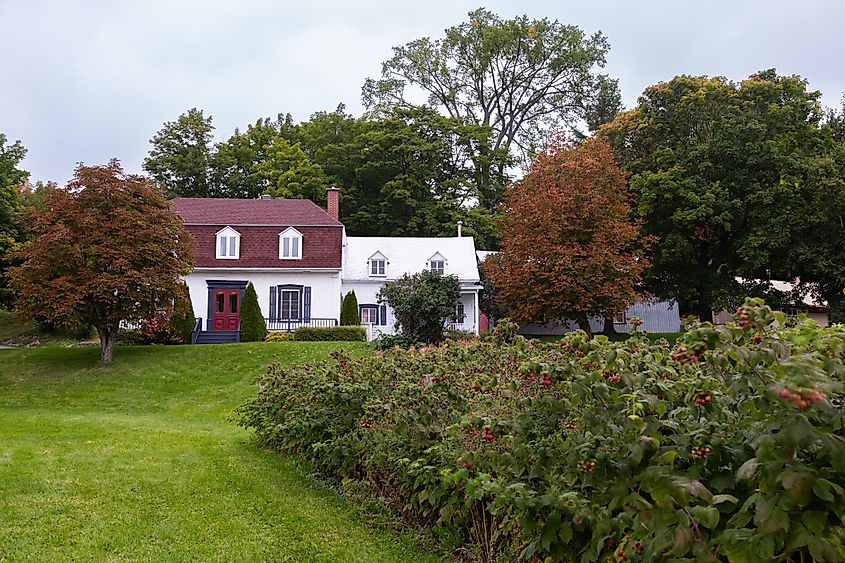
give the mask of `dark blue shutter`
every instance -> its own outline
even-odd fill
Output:
[[[379,324],[382,325],[386,325],[387,323],[387,309],[386,305],[382,304],[379,309]]]
[[[270,286],[269,309],[269,317],[271,322],[277,319],[277,286]]]
[[[304,313],[304,319],[306,322],[310,321],[311,315],[311,287],[304,287],[304,305],[303,309]]]

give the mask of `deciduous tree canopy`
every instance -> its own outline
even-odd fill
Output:
[[[508,315],[519,322],[550,322],[576,318],[581,327],[589,332],[588,314],[611,315],[636,302],[642,272],[648,266],[639,232],[640,223],[630,219],[626,175],[615,162],[611,147],[603,140],[589,139],[579,146],[557,141],[538,155],[526,176],[506,191],[499,223],[502,240],[502,251],[487,258],[484,264],[485,273],[494,284],[496,301],[508,311]]]
[[[450,116],[493,128],[492,148],[509,150],[517,148],[528,156],[547,142],[549,135],[566,126],[574,127],[578,120],[586,118],[591,122],[602,122],[618,108],[618,90],[616,82],[594,72],[604,65],[609,45],[602,33],[588,35],[577,27],[546,19],[533,20],[524,15],[505,21],[495,14],[482,8],[469,13],[468,21],[445,30],[445,36],[437,39],[421,38],[394,49],[394,56],[383,64],[382,76],[379,80],[368,79],[363,86],[363,101],[371,109],[410,106],[414,95],[407,90],[420,89],[428,96],[428,104]],[[498,201],[484,199],[481,203],[491,209]]]
[[[182,287],[181,277],[192,270],[191,238],[159,189],[140,176],[126,175],[117,160],[103,166],[78,166],[73,179],[65,189],[50,188],[45,200],[46,208],[31,210],[32,239],[18,251],[23,265],[9,269],[12,285],[18,295],[15,305],[16,313],[23,318],[46,321],[55,326],[93,325],[97,330],[101,341],[103,361],[109,361],[120,321],[139,321],[153,316],[162,309],[169,311]]]
[[[818,92],[807,92],[806,82],[797,76],[779,76],[772,70],[761,72],[738,84],[722,78],[682,76],[647,88],[635,109],[620,114],[599,132],[613,144],[621,165],[631,172],[630,187],[636,198],[635,215],[644,221],[644,232],[660,237],[646,281],[648,289],[662,297],[679,299],[683,309],[709,320],[712,309],[738,302],[744,292],[734,277],[760,278],[789,275],[793,267],[795,237],[808,211],[806,200],[818,205],[818,183],[812,179],[826,150],[819,126],[822,117]]]
[[[9,265],[9,255],[16,247],[20,240],[20,233],[16,223],[16,218],[19,206],[18,187],[25,183],[30,173],[19,168],[20,164],[27,152],[20,141],[7,144],[7,137],[0,132],[0,307],[10,306],[11,300],[11,293],[7,288],[7,281],[5,272]]]

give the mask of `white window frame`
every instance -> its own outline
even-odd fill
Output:
[[[386,259],[381,258],[377,259],[370,259],[370,276],[377,277],[382,277],[386,276]]]
[[[279,234],[279,259],[286,260],[298,260],[302,259],[303,253],[303,234],[293,227],[290,227]],[[285,242],[288,241],[288,255],[285,255]],[[295,245],[298,252],[295,256],[292,252],[292,250]]]
[[[445,274],[445,260],[433,259],[429,261],[429,265],[431,270],[440,274],[443,275]]]
[[[458,302],[455,306],[454,319],[456,324],[465,324],[466,318],[466,312],[464,304],[462,302]]]
[[[235,260],[239,259],[241,235],[231,227],[227,226],[216,233],[215,244],[215,253],[216,259]],[[221,252],[221,244],[222,242],[224,252]]]
[[[300,321],[303,317],[303,312],[302,295],[300,289],[293,289],[283,288],[279,291],[278,300],[278,317],[280,321]],[[286,318],[283,314],[284,304],[288,301],[290,302],[288,304],[296,303],[297,313],[296,317],[289,316]],[[295,294],[296,298],[295,300],[287,300],[285,299],[285,293],[290,294]],[[290,316],[290,306],[288,312]]]
[[[362,306],[359,313],[361,325],[379,325],[379,312],[377,307],[369,306]],[[367,313],[368,320],[365,321],[365,310]]]
[[[627,310],[623,310],[614,314],[613,319],[613,324],[618,325],[624,325],[628,323],[628,319]]]

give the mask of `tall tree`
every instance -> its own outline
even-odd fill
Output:
[[[589,139],[577,146],[556,141],[536,157],[525,177],[506,191],[500,223],[503,251],[487,258],[484,263],[485,274],[494,284],[496,301],[517,322],[551,322],[574,318],[586,332],[591,333],[588,318],[590,314],[609,316],[635,303],[642,273],[648,265],[643,248],[650,241],[639,238],[639,222],[631,220],[625,172],[616,164],[611,147],[603,140]]]
[[[343,220],[350,233],[372,236],[440,236],[453,234],[457,220],[463,220],[467,226],[467,234],[488,238],[492,236],[489,212],[472,208],[478,196],[475,186],[473,157],[477,148],[487,141],[485,129],[456,119],[442,116],[430,108],[397,108],[381,119],[368,121],[354,140],[356,149],[352,163],[355,173],[354,183],[344,189],[344,200],[355,203],[342,205]]]
[[[290,115],[279,115],[275,121],[267,118],[258,119],[254,124],[250,124],[245,131],[241,132],[236,129],[233,135],[227,140],[216,145],[211,158],[213,183],[221,197],[254,199],[267,192],[271,185],[270,179],[261,168],[270,157],[269,149],[277,138],[281,137],[291,138],[296,127]]]
[[[113,160],[105,166],[78,166],[66,189],[51,188],[46,197],[46,208],[31,210],[32,238],[18,251],[22,265],[10,269],[9,274],[17,296],[15,311],[22,318],[49,322],[53,326],[72,326],[90,324],[96,328],[100,338],[102,362],[110,362],[120,321],[139,321],[171,308],[182,287],[181,277],[192,270],[191,238],[160,190],[143,177],[125,174],[119,163]]]
[[[321,167],[313,162],[303,150],[300,143],[292,143],[283,137],[277,136],[266,148],[266,158],[256,166],[256,173],[266,179],[267,185],[266,192],[278,198],[308,199],[322,205],[326,200],[325,191],[328,186],[327,179]]]
[[[10,266],[10,253],[18,246],[21,236],[16,221],[19,205],[18,188],[28,180],[29,173],[19,168],[20,164],[27,152],[19,140],[13,143],[8,143],[5,135],[0,132],[0,307],[7,307],[11,304],[12,294],[7,287],[6,269]]]
[[[818,300],[825,301],[829,307],[829,317],[836,322],[845,322],[845,226],[845,98],[839,111],[829,110],[822,131],[827,149],[825,154],[814,159],[810,165],[809,181],[815,188],[804,201],[806,206],[795,217],[798,223],[797,236],[793,236],[791,257],[794,272],[800,280],[799,293],[807,291]]]
[[[719,309],[741,298],[743,291],[735,277],[758,278],[788,275],[797,223],[808,197],[812,199],[816,186],[807,179],[812,161],[824,148],[818,125],[821,118],[818,92],[807,92],[806,82],[796,76],[778,76],[773,69],[755,74],[738,85],[723,78],[682,76],[647,88],[634,109],[621,113],[599,132],[613,143],[621,165],[632,173],[629,185],[636,198],[635,215],[645,221],[644,232],[658,236],[661,242],[653,254],[653,266],[646,275],[647,288],[661,297],[678,299],[683,312],[696,313],[700,318],[710,320],[713,308]]]
[[[205,117],[202,110],[192,108],[172,122],[166,122],[150,141],[152,147],[148,157],[144,160],[143,167],[166,191],[168,197],[214,197],[218,195],[212,180],[211,172],[213,127],[211,116]]]
[[[545,144],[551,134],[566,126],[575,127],[578,121],[600,112],[595,106],[605,106],[616,83],[597,74],[594,69],[604,66],[609,44],[601,32],[588,36],[577,27],[546,19],[531,20],[526,15],[506,20],[483,8],[469,13],[469,21],[445,30],[445,36],[437,39],[421,38],[394,49],[394,56],[383,64],[381,79],[366,80],[362,93],[365,106],[376,110],[386,107],[409,107],[413,96],[407,89],[421,89],[428,97],[428,104],[452,117],[489,127],[494,131],[492,149],[518,150],[526,157]],[[492,210],[498,202],[494,194],[489,194],[480,204]],[[485,165],[480,161],[480,171],[484,172]]]

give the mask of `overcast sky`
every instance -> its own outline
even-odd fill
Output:
[[[116,156],[129,171],[139,172],[151,138],[161,125],[194,106],[213,116],[218,140],[260,117],[290,112],[296,121],[306,120],[314,111],[333,110],[341,101],[355,115],[361,114],[360,89],[365,77],[378,75],[381,63],[391,55],[391,47],[423,36],[440,37],[442,30],[465,20],[467,12],[482,5],[506,18],[519,14],[556,19],[591,32],[602,30],[611,44],[606,72],[620,80],[625,106],[632,107],[645,86],[683,74],[722,75],[737,81],[758,70],[774,67],[782,74],[799,74],[822,93],[825,106],[838,106],[845,89],[845,49],[841,34],[845,3],[837,0],[734,0],[730,1],[634,0],[460,1],[302,0],[294,2],[263,0],[136,0],[78,1],[0,0],[0,131],[12,140],[20,139],[30,152],[22,166],[32,172],[32,179],[67,182],[77,161],[96,165]]]

